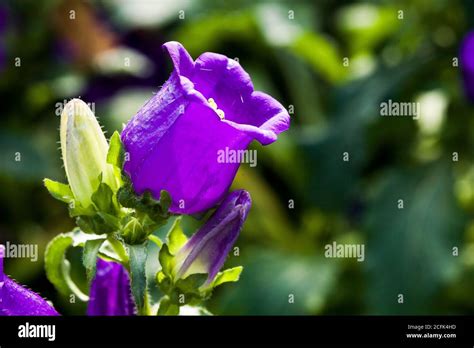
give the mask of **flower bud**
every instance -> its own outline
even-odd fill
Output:
[[[98,187],[100,174],[102,174],[102,181],[106,183],[114,191],[118,189],[118,184],[113,172],[113,167],[106,162],[108,147],[107,141],[97,120],[92,111],[85,102],[79,99],[74,99],[67,103],[61,115],[60,137],[62,156],[68,181],[75,198],[84,208],[91,204],[91,196]]]
[[[227,196],[217,210],[209,219],[188,241],[176,254],[176,264],[175,273],[178,278],[185,278],[191,274],[202,273],[208,273],[208,278],[207,283],[211,282],[222,267],[230,250],[235,242],[245,221],[251,206],[251,198],[248,192],[243,190],[239,190],[231,193]]]

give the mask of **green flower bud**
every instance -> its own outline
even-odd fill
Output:
[[[116,178],[115,178],[112,165],[106,162],[108,147],[107,141],[97,120],[92,111],[85,102],[79,99],[74,99],[67,103],[61,115],[60,137],[62,156],[66,173],[70,187],[76,201],[84,207],[88,207],[92,203],[91,196],[98,189],[100,176],[102,173],[102,181],[108,185],[115,192],[118,188],[118,183]]]

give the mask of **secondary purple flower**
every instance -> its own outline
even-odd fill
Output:
[[[464,86],[465,93],[468,99],[472,102],[474,102],[474,31],[471,31],[466,35],[461,44],[460,51],[460,63],[462,74]]]
[[[39,295],[32,291],[22,286],[4,274],[3,268],[4,246],[0,244],[0,316],[54,316],[59,315],[51,305]]]
[[[194,62],[182,45],[176,42],[169,42],[164,45],[170,55],[174,65],[174,71],[160,91],[147,102],[129,122],[123,131],[121,137],[129,157],[124,166],[124,170],[130,177],[136,192],[140,194],[149,189],[155,198],[159,198],[161,189],[168,191],[172,197],[171,212],[192,214],[204,211],[216,205],[227,192],[239,167],[239,163],[218,163],[218,151],[229,150],[237,152],[246,149],[251,141],[255,139],[266,146],[277,139],[277,135],[289,128],[290,120],[289,114],[280,103],[270,96],[262,92],[254,91],[250,77],[236,61],[223,55],[208,52],[203,54]]]
[[[239,190],[231,193],[227,196],[219,207],[209,219],[188,241],[176,254],[176,258],[175,273],[178,278],[186,278],[189,274],[204,273],[208,273],[208,283],[213,280],[216,275],[222,267],[230,250],[235,242],[245,221],[251,206],[251,198],[248,192],[243,190]]]
[[[132,296],[130,284],[130,279],[128,274],[124,267],[118,263],[105,261],[99,258],[97,261],[96,275],[92,282],[90,290],[90,299],[87,312],[88,316],[130,316],[135,314],[135,305]]]

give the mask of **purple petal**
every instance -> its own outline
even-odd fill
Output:
[[[87,312],[88,316],[130,316],[135,314],[135,307],[132,296],[129,276],[124,267],[118,263],[105,261],[99,258],[97,261],[96,275],[92,282],[90,290],[90,299]]]
[[[209,273],[208,282],[212,281],[223,265],[229,252],[236,240],[245,221],[251,206],[251,198],[248,192],[243,190],[233,192],[228,195],[216,211],[209,219],[189,240],[176,255],[178,261],[177,268],[177,276],[183,278],[190,274],[197,273]]]
[[[256,139],[263,144],[268,144],[276,140],[278,134],[288,129],[290,117],[284,107],[271,97],[261,92],[255,92],[249,76],[236,61],[215,53],[204,53],[194,63],[182,45],[176,42],[169,42],[164,45],[172,59],[175,69],[170,78],[159,92],[149,100],[129,122],[122,133],[122,141],[130,159],[125,163],[124,170],[130,177],[136,192],[141,194],[148,190],[158,199],[162,189],[170,193],[172,200],[170,212],[192,214],[203,212],[219,203],[228,190],[239,167],[239,163],[218,163],[218,153],[227,149],[236,152],[246,149],[252,140]],[[225,114],[225,119],[221,121],[217,110],[222,110]],[[210,98],[214,99],[217,106],[211,103]]]
[[[164,48],[166,48],[173,62],[176,72],[181,75],[187,76],[193,72],[194,66],[194,62],[189,54],[180,43],[176,42],[168,42],[163,45]]]
[[[461,45],[460,50],[460,62],[464,85],[464,89],[467,97],[471,102],[474,102],[474,30],[466,35]]]
[[[59,315],[55,309],[45,300],[38,294],[20,285],[4,274],[3,270],[4,246],[0,244],[0,316],[55,316]]]

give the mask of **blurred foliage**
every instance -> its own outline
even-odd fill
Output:
[[[6,263],[7,272],[56,303],[63,314],[84,314],[83,303],[71,303],[56,292],[46,280],[42,265],[45,243],[58,233],[70,231],[72,226],[65,209],[48,195],[40,180],[44,177],[65,181],[58,149],[58,107],[67,99],[79,96],[93,105],[100,121],[109,134],[118,129],[158,90],[170,73],[170,62],[159,46],[169,40],[181,41],[194,57],[209,50],[237,58],[251,76],[256,89],[272,94],[292,112],[292,128],[269,147],[251,144],[258,152],[258,167],[241,166],[233,187],[250,190],[254,204],[245,227],[227,263],[245,266],[240,283],[218,289],[209,306],[216,314],[472,314],[474,310],[474,134],[473,107],[464,99],[459,68],[452,64],[463,35],[474,26],[474,7],[471,1],[436,0],[366,1],[193,0],[9,1],[0,3],[0,98],[2,102],[0,125],[0,202],[1,206],[0,241],[40,244],[39,262],[13,259]],[[421,119],[380,117],[380,103],[389,99],[396,101],[423,101],[426,112]],[[335,241],[339,243],[365,243],[366,260],[324,258],[324,246]],[[72,278],[86,290],[86,281],[79,253],[71,247]],[[189,235],[201,222],[187,217],[182,226]],[[146,269],[151,274],[157,263],[150,259]],[[157,256],[157,247],[150,244],[149,253]],[[404,304],[398,304],[398,294],[404,294]],[[125,57],[131,57],[130,66],[123,65]],[[398,199],[403,199],[404,208],[399,210]],[[346,151],[350,161],[342,161]],[[453,151],[460,159],[453,162]],[[460,251],[453,257],[453,247]]]

